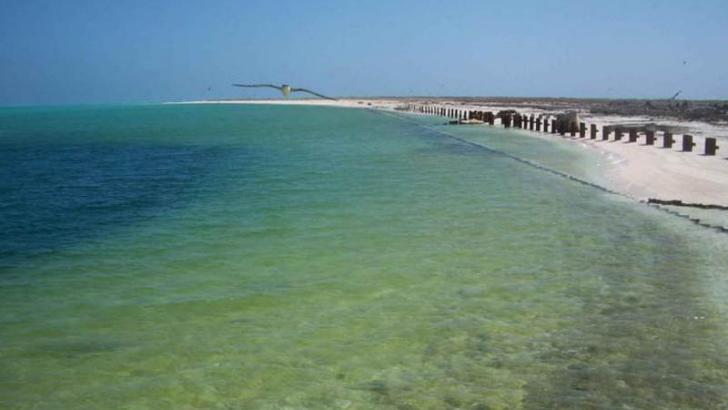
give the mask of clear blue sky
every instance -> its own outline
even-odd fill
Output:
[[[680,89],[684,98],[728,98],[728,0],[560,1],[529,0],[511,1],[209,1],[1,0],[0,5],[0,105],[159,101],[239,96],[274,97],[275,92],[232,89],[230,82],[285,82],[338,96],[417,95],[624,97],[668,97]]]

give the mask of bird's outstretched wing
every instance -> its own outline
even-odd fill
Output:
[[[237,87],[252,88],[262,88],[264,87],[278,89],[276,90],[282,91],[282,87],[271,84],[232,84],[232,85]]]
[[[319,97],[322,98],[334,101],[337,101],[337,99],[323,95],[307,89],[303,88],[291,88],[291,92],[303,92],[311,94]]]

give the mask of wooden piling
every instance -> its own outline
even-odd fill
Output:
[[[603,141],[607,141],[609,139],[609,135],[611,131],[610,127],[606,126],[603,126],[602,129],[602,139]]]
[[[685,152],[692,152],[693,148],[696,144],[693,141],[693,136],[691,135],[685,134],[684,136],[683,134],[682,145],[682,151]]]
[[[716,155],[716,152],[719,147],[717,144],[717,142],[716,138],[708,137],[709,138],[705,138],[705,149],[704,154],[708,156],[711,156]]]
[[[536,131],[540,132],[541,130],[542,121],[542,117],[540,116],[538,116],[536,120]]]
[[[595,124],[591,124],[590,127],[590,139],[596,139],[597,135],[597,127]]]
[[[638,138],[637,130],[633,129],[630,129],[629,132],[629,142],[632,143],[637,142]]]
[[[503,114],[501,118],[502,120],[503,126],[506,128],[510,128],[511,126],[511,115],[507,114]]]
[[[674,141],[672,133],[665,131],[663,134],[663,148],[672,148]]]
[[[655,141],[655,135],[654,131],[649,131],[649,130],[645,132],[646,136],[646,145],[654,145]]]
[[[554,134],[558,132],[557,125],[557,121],[556,119],[552,119],[551,121],[551,125],[552,131],[550,131]]]
[[[529,130],[533,131],[535,128],[535,116],[532,114],[529,119]]]
[[[623,131],[621,128],[617,127],[614,129],[615,133],[615,141],[620,141],[623,135]]]
[[[550,132],[549,131],[549,126],[550,122],[548,117],[544,117],[543,124],[544,129],[542,130],[546,133]]]
[[[586,125],[584,122],[580,122],[579,127],[579,137],[581,138],[585,138],[586,134]]]

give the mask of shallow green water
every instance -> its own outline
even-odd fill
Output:
[[[586,158],[564,148],[507,131],[484,128],[461,130],[437,126],[437,120],[348,109],[256,106],[141,106],[0,110],[0,408],[232,408],[465,409],[512,408],[713,408],[728,405],[727,295],[728,237],[537,169],[466,142],[473,142],[576,171]]]

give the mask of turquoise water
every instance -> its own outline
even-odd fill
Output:
[[[490,147],[570,172],[585,171],[594,159],[569,148],[499,129],[442,127],[436,119],[349,109],[271,106],[155,106],[0,109],[0,409],[181,409],[303,409],[714,408],[728,406],[727,236],[540,170],[483,148]]]

